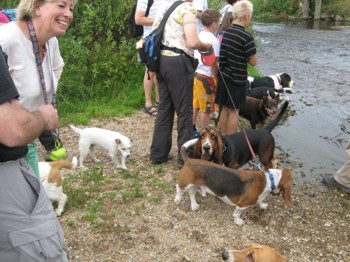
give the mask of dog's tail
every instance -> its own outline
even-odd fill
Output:
[[[282,104],[281,109],[279,113],[268,126],[265,127],[265,129],[266,129],[270,132],[275,128],[281,119],[287,108],[289,103],[289,101],[286,101]]]
[[[80,135],[80,132],[83,130],[72,125],[70,125],[71,129],[76,133]]]
[[[51,162],[50,166],[51,165],[54,168],[63,169],[61,168],[70,169],[75,169],[77,166],[78,160],[77,162],[77,157],[74,156],[71,162],[66,160],[62,160]]]
[[[189,158],[189,157],[186,150],[187,148],[184,146],[182,146],[181,149],[181,156],[184,162],[186,162]]]

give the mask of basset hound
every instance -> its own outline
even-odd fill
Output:
[[[263,171],[237,170],[225,167],[205,160],[189,158],[186,152],[186,147],[181,147],[181,154],[184,161],[184,165],[179,171],[177,179],[176,194],[174,202],[179,205],[185,192],[189,193],[191,204],[191,209],[194,211],[200,209],[195,197],[197,191],[203,196],[209,193],[219,198],[224,202],[230,205],[237,206],[233,214],[235,224],[242,226],[245,222],[241,218],[241,214],[250,206],[258,204],[261,209],[266,209],[269,204],[262,202],[270,193],[277,194],[281,192],[287,206],[291,207],[291,182],[292,174],[290,170],[286,169],[279,170],[277,169],[271,169]]]
[[[257,244],[253,244],[248,247],[244,249],[240,250],[233,250],[227,251],[222,253],[222,258],[224,261],[231,262],[248,262],[246,261],[255,262],[287,262],[286,258],[280,255],[277,251],[270,247],[266,245]]]
[[[201,128],[201,130],[198,139],[193,139],[186,142],[183,146],[187,148],[194,146],[193,158],[207,160],[219,164],[223,164],[227,167],[237,169],[252,160],[252,154],[247,142],[244,132],[238,132],[234,134],[225,136],[221,136],[219,132],[213,127]],[[260,163],[264,166],[265,170],[267,170],[274,167],[273,159],[274,159],[275,140],[271,133],[273,129],[279,122],[288,105],[288,100],[281,106],[283,107],[278,115],[269,125],[262,129],[252,130],[253,129],[246,130],[246,134],[254,152],[259,158]]]

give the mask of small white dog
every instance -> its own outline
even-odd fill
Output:
[[[117,132],[99,128],[89,128],[81,129],[74,126],[70,125],[74,132],[80,135],[79,143],[80,159],[79,158],[80,167],[84,167],[83,163],[86,156],[90,153],[91,158],[96,162],[100,162],[100,160],[96,158],[94,151],[94,146],[99,146],[107,150],[112,160],[112,162],[116,164],[118,168],[123,168],[121,169],[127,170],[126,163],[126,158],[130,156],[130,151],[132,146],[131,142],[129,138]],[[118,157],[119,155],[121,160],[120,162]]]
[[[62,183],[63,185],[63,178],[64,180],[62,168],[69,169],[75,169],[77,166],[77,158],[73,156],[72,162],[64,160],[57,161],[53,162],[39,162],[40,180],[49,198],[52,202],[56,201],[58,202],[58,206],[55,212],[57,216],[60,216],[62,213],[67,200],[67,196],[63,192]]]

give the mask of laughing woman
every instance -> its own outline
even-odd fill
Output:
[[[60,53],[56,36],[63,35],[66,31],[73,18],[73,8],[78,0],[21,0],[16,10],[18,21],[9,23],[0,27],[0,44],[3,50],[8,56],[8,64],[10,73],[14,81],[20,95],[19,99],[22,106],[26,109],[31,112],[35,111],[38,107],[46,103],[55,105],[55,96],[58,82],[64,66],[64,63]],[[28,145],[29,149],[26,159],[32,167],[37,177],[39,177],[38,164],[38,156],[36,144],[34,142]],[[49,145],[45,145],[45,141],[40,140],[47,150]],[[52,141],[50,136],[46,140]]]

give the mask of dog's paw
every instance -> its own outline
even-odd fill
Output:
[[[198,203],[194,202],[195,203],[191,203],[191,207],[192,211],[197,211],[199,208],[200,207]]]
[[[242,219],[238,217],[235,217],[234,219],[234,223],[239,226],[243,226],[245,223],[246,222]]]
[[[182,199],[182,197],[177,195],[176,196],[174,199],[174,201],[176,205],[180,204],[180,203]]]
[[[265,210],[268,208],[268,204],[266,203],[259,203],[259,205],[260,209]]]
[[[58,217],[62,215],[63,210],[57,208],[55,211],[56,216]]]
[[[124,170],[128,170],[126,166],[118,165],[117,164],[117,168],[120,168]]]

